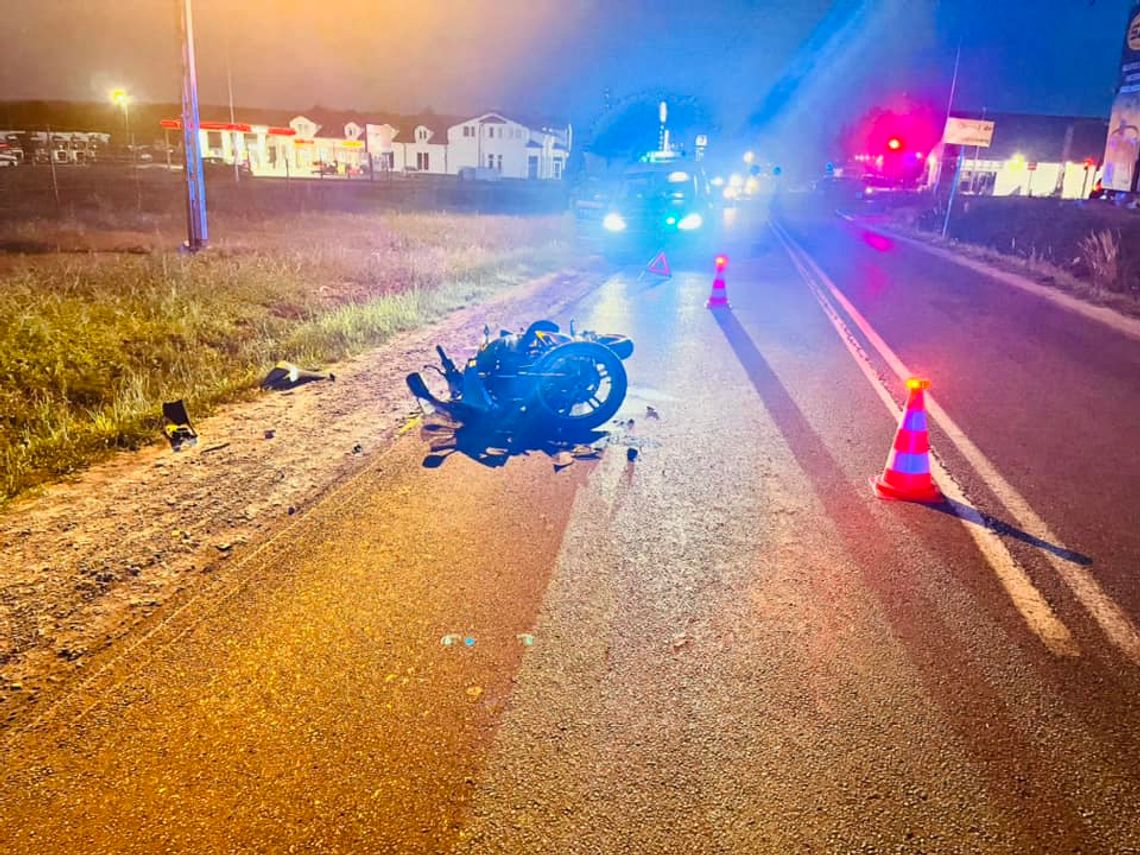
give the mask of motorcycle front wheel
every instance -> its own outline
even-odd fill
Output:
[[[628,388],[627,374],[621,360],[614,351],[600,344],[586,341],[574,341],[552,348],[535,363],[530,372],[536,379],[535,396],[539,411],[562,427],[584,430],[593,429],[603,424],[615,415],[623,402]]]

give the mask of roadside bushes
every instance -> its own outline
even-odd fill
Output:
[[[957,241],[990,249],[1018,260],[1031,272],[1060,272],[1077,278],[1097,292],[1140,302],[1140,213],[1096,201],[1065,201],[1054,199],[1018,197],[966,197],[957,202],[950,224],[950,237]],[[891,217],[902,228],[913,227],[925,232],[941,232],[943,214],[929,208]]]

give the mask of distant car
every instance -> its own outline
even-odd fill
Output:
[[[463,181],[483,181],[496,182],[501,180],[502,176],[498,170],[487,167],[461,167],[458,172],[459,179]]]
[[[7,167],[18,166],[20,163],[20,159],[15,155],[8,153],[0,152],[0,167]]]
[[[232,176],[234,169],[234,165],[225,161],[224,159],[216,157],[203,158],[202,164],[204,175],[228,175]],[[252,172],[248,164],[242,163],[238,163],[238,172],[240,177],[252,177]]]

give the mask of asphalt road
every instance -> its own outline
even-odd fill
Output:
[[[619,272],[572,311],[580,327],[626,332],[636,341],[630,396],[602,460],[560,468],[539,452],[491,468],[458,453],[429,468],[426,439],[409,431],[367,471],[238,564],[206,595],[163,614],[98,667],[87,685],[47,704],[38,726],[1,737],[0,849],[7,852],[460,852],[465,853],[1140,852],[1140,662],[1137,658],[1140,462],[1132,435],[1140,415],[1140,342],[915,249],[829,217],[794,216],[776,230],[758,222],[731,249],[728,313],[705,310],[712,271],[680,271],[669,281]],[[958,508],[887,503],[872,497],[867,479],[880,471],[896,425],[884,389],[901,402],[900,362],[933,380],[933,446],[957,489]]]

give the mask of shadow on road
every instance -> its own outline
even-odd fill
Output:
[[[883,609],[894,638],[902,645],[921,678],[924,695],[937,704],[987,780],[987,792],[1003,805],[1003,812],[1021,821],[1012,830],[1025,851],[1048,844],[1067,849],[1079,847],[1081,822],[1060,781],[1059,774],[1017,726],[1000,692],[987,680],[966,648],[952,642],[957,633],[939,617],[939,610],[915,578],[890,570],[900,564],[898,537],[879,524],[868,507],[871,497],[857,494],[839,464],[731,310],[715,310],[716,321],[792,454],[806,475],[829,520],[865,584]],[[1033,798],[1038,810],[1023,811],[1024,800]],[[978,720],[988,724],[979,730]]]
[[[985,513],[971,506],[947,498],[942,503],[929,505],[932,509],[955,516],[963,520],[991,530],[1000,535],[1012,537],[1029,545],[1046,551],[1066,561],[1083,566],[1093,565],[1093,558],[1045,540]]]
[[[594,430],[577,432],[572,434],[552,432],[535,423],[506,424],[496,421],[459,422],[437,413],[428,417],[421,429],[421,438],[429,443],[430,451],[423,461],[424,468],[438,468],[452,455],[458,453],[480,464],[491,468],[504,466],[511,457],[525,455],[533,452],[546,454],[554,460],[555,471],[571,464],[576,460],[597,459],[602,452],[596,444],[607,438],[608,434]]]

